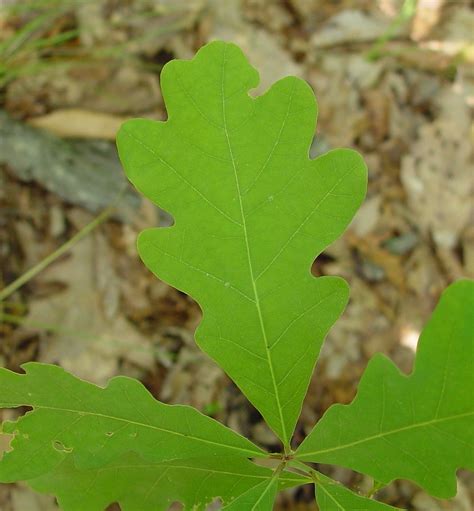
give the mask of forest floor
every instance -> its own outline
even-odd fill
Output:
[[[168,403],[189,403],[271,449],[277,442],[260,417],[218,367],[194,345],[193,332],[200,319],[200,308],[188,297],[153,277],[140,261],[135,248],[136,236],[143,228],[169,222],[168,217],[127,188],[112,142],[119,124],[129,117],[167,118],[158,83],[161,68],[171,58],[189,58],[208,40],[220,38],[238,43],[261,74],[257,95],[278,79],[291,73],[307,80],[316,92],[320,110],[316,137],[310,152],[314,156],[334,147],[354,147],[364,155],[369,169],[368,197],[345,235],[314,262],[314,275],[342,275],[351,285],[351,299],[346,311],[328,335],[297,428],[301,439],[332,403],[349,403],[370,357],[377,352],[387,353],[405,373],[411,370],[418,335],[445,286],[463,276],[474,278],[472,112],[474,105],[474,11],[469,0],[380,0],[376,1],[258,0],[90,0],[3,1],[0,11],[0,290],[59,248],[91,221],[94,227],[62,255],[9,296],[0,306],[0,365],[18,371],[22,363],[33,360],[60,364],[78,376],[102,385],[117,373],[139,378],[156,397]],[[435,501],[410,482],[394,482],[377,494],[385,502],[418,511],[470,511],[474,505],[474,476],[460,471],[458,496],[452,501]],[[1,511],[51,511],[57,509],[53,498],[33,494],[23,485],[0,486]],[[315,510],[309,487],[283,495],[278,509]],[[366,492],[372,482],[346,469],[321,468],[352,488]],[[14,416],[13,412],[2,412],[0,420]],[[111,204],[115,211],[98,217]]]

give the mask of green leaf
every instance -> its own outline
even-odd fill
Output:
[[[264,452],[248,440],[189,406],[166,405],[155,400],[138,381],[124,377],[112,378],[105,389],[78,379],[56,366],[33,363],[24,364],[26,374],[22,375],[0,368],[0,408],[28,406],[34,409],[15,422],[2,423],[3,431],[15,435],[11,445],[12,451],[6,453],[0,461],[0,482],[9,482],[30,479],[53,469],[71,453],[78,468],[94,468],[102,466],[126,452],[133,451],[149,462],[155,462],[213,456],[228,456],[255,457],[262,456]]]
[[[399,509],[365,497],[356,494],[351,491],[340,484],[323,475],[318,472],[317,477],[318,481],[315,486],[317,503],[320,511],[395,511]]]
[[[456,492],[456,469],[461,468],[474,469],[474,348],[474,282],[465,280],[451,285],[442,295],[440,302],[420,337],[414,369],[410,376],[403,375],[385,356],[376,356],[370,362],[361,380],[356,398],[349,406],[335,405],[330,408],[296,452],[297,459],[345,466],[369,475],[386,484],[397,478],[411,479],[433,495],[442,498],[453,497]]]
[[[122,511],[166,511],[172,502],[179,501],[188,509],[203,510],[214,498],[220,498],[225,504],[245,492],[271,479],[272,471],[237,457],[178,460],[155,464],[145,462],[135,455],[129,454],[98,469],[78,470],[74,465],[72,457],[66,457],[62,463],[49,473],[29,481],[28,484],[37,491],[56,495],[63,511],[102,511],[113,502],[120,503]],[[286,473],[281,475],[279,482],[280,489],[291,487],[306,481],[296,474]]]
[[[272,477],[265,481],[262,482],[241,495],[232,502],[223,508],[223,511],[239,511],[243,510],[254,511],[271,511],[278,491],[278,478]]]
[[[168,121],[132,120],[124,124],[117,137],[120,157],[129,178],[140,191],[175,217],[174,227],[146,230],[138,239],[139,252],[146,265],[161,279],[192,296],[203,309],[203,319],[196,333],[197,342],[231,377],[259,411],[287,447],[324,337],[345,306],[348,296],[347,283],[336,277],[312,278],[310,267],[315,257],[344,231],[364,197],[366,186],[366,166],[355,151],[338,149],[311,161],[308,154],[314,132],[317,109],[312,91],[304,81],[291,76],[278,81],[262,96],[252,99],[247,92],[258,84],[258,73],[249,64],[239,48],[232,44],[213,42],[202,48],[192,61],[172,61],[164,67],[161,77],[162,90],[169,116]]]

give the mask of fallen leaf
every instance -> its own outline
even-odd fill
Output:
[[[120,126],[127,118],[109,114],[78,109],[60,109],[46,115],[29,119],[28,123],[35,127],[44,129],[58,136],[65,138],[85,138],[115,140],[116,134]]]

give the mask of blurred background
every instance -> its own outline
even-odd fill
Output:
[[[351,304],[327,337],[296,433],[300,440],[333,402],[349,403],[369,358],[378,351],[388,354],[405,373],[411,370],[418,334],[447,284],[463,276],[474,277],[472,110],[474,106],[474,6],[469,0],[0,0],[0,365],[15,370],[30,360],[60,364],[78,376],[102,385],[116,373],[139,378],[156,397],[168,403],[189,403],[272,450],[278,442],[255,411],[220,369],[194,346],[193,332],[200,319],[200,309],[191,299],[154,278],[139,261],[135,246],[136,235],[145,227],[169,224],[170,219],[128,187],[117,159],[114,138],[119,125],[129,117],[167,118],[160,90],[160,70],[172,58],[189,58],[207,41],[218,38],[238,43],[261,74],[260,93],[278,78],[291,74],[307,79],[315,91],[320,106],[319,123],[311,152],[313,156],[339,146],[355,147],[365,156],[369,169],[369,196],[343,238],[327,249],[313,265],[314,275],[341,275],[351,283]],[[409,482],[396,482],[377,493],[385,502],[418,511],[471,511],[474,504],[474,476],[460,471],[458,496],[452,501],[435,501]],[[0,492],[1,511],[53,511],[57,508],[53,497],[35,495],[22,485],[1,485]],[[316,510],[310,487],[283,494],[278,509]],[[357,491],[368,491],[373,482],[346,469],[319,468]],[[14,411],[1,412],[1,420],[14,417]]]

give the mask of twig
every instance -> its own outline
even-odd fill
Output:
[[[85,237],[103,222],[108,219],[115,210],[119,201],[123,194],[123,190],[111,206],[107,208],[99,215],[71,238],[57,249],[31,268],[2,290],[0,292],[0,302],[3,301],[42,271],[61,256],[65,253],[77,243]]]

